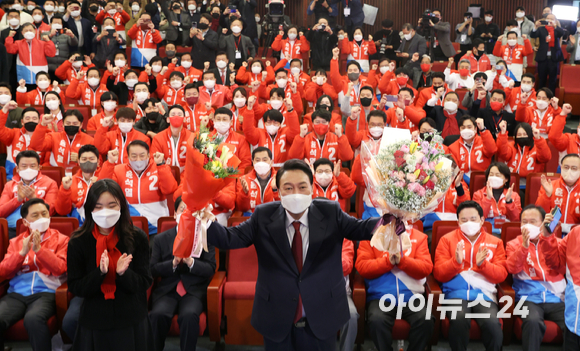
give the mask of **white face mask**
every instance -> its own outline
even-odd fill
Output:
[[[135,98],[139,104],[142,104],[148,97],[149,93],[145,91],[143,91],[135,93]]]
[[[96,87],[96,86],[100,85],[100,80],[101,79],[92,77],[87,79],[88,84],[92,87]]]
[[[237,108],[241,108],[241,107],[245,106],[246,102],[246,98],[244,97],[240,97],[242,98],[234,98],[233,101],[235,105]]]
[[[487,22],[491,22],[493,18],[492,16],[485,16],[485,21]]]
[[[172,80],[170,83],[171,87],[176,90],[180,89],[182,86],[182,81],[178,80]]]
[[[65,6],[59,6],[58,9],[59,12],[64,13],[66,9],[65,10]]]
[[[106,26],[105,25],[104,30],[109,31],[113,31],[116,29],[112,26]]]
[[[532,85],[530,84],[521,84],[521,91],[526,92],[528,92],[532,90]]]
[[[344,38],[344,35],[340,34],[342,35],[338,35],[338,39],[341,40],[345,39]]]
[[[38,88],[39,88],[43,90],[48,88],[50,84],[51,83],[47,80],[39,80],[37,83]]]
[[[291,74],[296,75],[301,73],[301,69],[298,67],[292,67],[291,70]]]
[[[503,187],[504,185],[504,181],[502,178],[494,176],[489,176],[488,179],[489,182],[491,187],[494,189],[499,189]]]
[[[117,10],[115,9],[111,9],[107,11],[110,16],[114,16],[117,12]]]
[[[297,36],[298,35],[294,33],[290,33],[289,32],[288,37],[290,40],[295,40]]]
[[[103,104],[104,109],[109,112],[114,111],[114,109],[117,107],[117,103],[114,101],[105,101]]]
[[[288,81],[289,80],[281,78],[283,79],[277,79],[276,82],[279,88],[285,88],[287,84]]]
[[[31,232],[35,230],[37,230],[41,233],[42,233],[46,232],[49,228],[50,224],[50,218],[39,218],[39,219],[33,222],[29,222],[29,228]]]
[[[79,10],[74,10],[76,11],[71,11],[71,15],[74,19],[74,17],[79,17],[81,15],[81,11]]]
[[[281,100],[271,100],[270,103],[273,109],[278,110],[282,107],[283,101]]]
[[[223,69],[227,67],[227,62],[222,60],[219,60],[216,64],[216,65],[219,69]]]
[[[140,172],[145,170],[147,167],[149,163],[149,160],[139,160],[135,161],[129,161],[131,168],[133,168],[136,172]]]
[[[17,10],[17,11],[21,11],[23,10],[23,6],[19,4],[15,4],[10,8]]]
[[[29,168],[27,169],[18,171],[18,173],[21,178],[22,179],[26,181],[30,181],[36,178],[39,172],[38,170],[34,170],[34,169]]]
[[[97,212],[92,212],[92,217],[96,225],[101,228],[108,229],[116,225],[120,217],[121,213],[119,210],[103,209]]]
[[[460,228],[463,233],[469,236],[472,236],[476,234],[480,231],[481,227],[481,223],[479,222],[473,222],[469,221],[460,225]]]
[[[177,214],[176,218],[175,219],[178,226],[180,222],[180,220],[182,213],[178,213],[180,214]]]
[[[571,184],[576,183],[576,182],[580,177],[580,171],[574,171],[567,169],[569,170],[563,170],[561,171],[561,175],[563,179],[566,183]]]
[[[83,64],[83,62],[81,61],[76,61],[72,63],[72,66],[77,69],[81,68]]]
[[[508,41],[507,39],[507,44],[511,47],[515,46],[517,43],[517,39],[509,39]]]
[[[354,40],[357,41],[362,41],[363,37],[362,35],[354,35]]]
[[[369,133],[375,138],[379,138],[382,137],[384,130],[384,128],[380,127],[373,127],[369,129]]]
[[[27,32],[23,34],[24,38],[28,40],[31,40],[35,38],[35,33],[33,32]]]
[[[127,79],[125,82],[128,88],[132,88],[138,83],[138,79]]]
[[[4,94],[0,95],[0,105],[4,105],[8,103],[11,99],[11,95],[7,94]]]
[[[203,82],[205,87],[210,90],[214,88],[215,86],[216,81],[214,80],[206,80]]]
[[[33,11],[35,9],[35,5],[28,5],[27,7],[28,11]]]
[[[260,17],[255,17],[255,20],[258,24],[260,21]]]
[[[191,4],[189,5],[188,6],[188,10],[192,11],[196,11],[196,6],[192,4]]]
[[[42,21],[43,17],[42,15],[34,15],[33,18],[34,21],[38,23],[38,22]]]
[[[528,230],[529,235],[529,239],[532,240],[536,239],[539,236],[540,232],[540,227],[536,226],[532,224],[526,224],[521,226],[522,229],[525,228]]]
[[[241,32],[242,30],[242,28],[238,26],[234,26],[231,28],[232,32],[237,34]]]
[[[404,34],[405,41],[406,40],[408,41],[412,39],[412,34],[410,33],[408,34]]]
[[[182,61],[181,64],[182,67],[186,69],[189,69],[192,65],[192,61]]]
[[[119,122],[118,125],[120,131],[125,134],[130,132],[133,128],[133,123],[131,122]]]
[[[267,125],[266,127],[266,131],[267,131],[269,135],[276,135],[280,127],[279,125]]]
[[[62,25],[58,23],[53,23],[51,26],[52,29],[56,30],[60,30],[62,29]]]
[[[316,173],[315,176],[317,183],[322,187],[327,187],[330,183],[331,182],[333,177],[332,173],[329,174],[325,173]]]
[[[131,11],[138,12],[140,10],[140,6],[136,4],[134,4],[135,5],[132,5],[131,9],[133,10]]]
[[[547,108],[549,103],[547,101],[541,100],[536,100],[536,106],[539,110],[543,110]]]
[[[254,169],[258,175],[263,176],[268,174],[271,168],[271,166],[269,163],[263,162],[258,162],[254,164]]]
[[[290,213],[295,214],[299,214],[304,212],[310,205],[312,201],[312,195],[294,194],[286,195],[281,198],[281,203],[284,208]]]
[[[316,83],[321,86],[324,84],[324,77],[322,76],[317,76],[316,79]]]
[[[223,135],[227,133],[229,131],[230,127],[230,122],[220,121],[221,122],[216,122],[214,123],[214,127],[218,133]]]
[[[251,69],[252,73],[255,74],[259,74],[263,71],[262,70],[261,66],[252,66]]]
[[[474,137],[475,133],[473,130],[469,129],[462,129],[460,133],[461,137],[465,140],[469,140]]]
[[[20,24],[20,20],[16,18],[10,18],[8,22],[11,26],[15,27],[19,25]]]
[[[153,72],[158,73],[162,70],[162,65],[152,65],[151,67]]]
[[[517,13],[516,11],[516,18],[520,19],[524,17],[525,16],[525,12],[518,11]]]
[[[59,109],[60,105],[59,101],[56,100],[46,101],[46,106],[50,111],[54,111]]]
[[[124,60],[115,60],[115,66],[118,67],[124,67],[126,65],[126,61]]]
[[[457,110],[458,106],[455,102],[450,101],[446,101],[444,104],[444,109],[448,112],[454,112]]]
[[[53,5],[45,5],[44,8],[46,12],[54,12],[55,9]]]
[[[388,66],[381,66],[379,69],[379,70],[381,74],[386,74],[384,73],[388,72],[390,67]]]

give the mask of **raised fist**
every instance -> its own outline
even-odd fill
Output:
[[[118,160],[119,156],[119,152],[118,149],[114,149],[109,151],[107,157],[108,162],[112,164],[116,164]]]

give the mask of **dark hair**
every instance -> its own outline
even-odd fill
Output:
[[[37,79],[41,76],[46,76],[49,80],[50,83],[50,78],[49,74],[45,71],[40,71],[36,74],[35,79],[35,80],[39,80]]]
[[[493,15],[493,10],[488,10],[484,12],[485,15],[489,15],[493,16],[494,14]]]
[[[417,126],[420,130],[421,126],[425,123],[428,123],[432,128],[437,129],[437,127],[436,123],[432,118],[426,117],[420,120]]]
[[[298,159],[290,159],[285,162],[276,175],[276,185],[280,188],[282,187],[281,180],[282,177],[286,171],[294,171],[296,170],[301,171],[307,175],[312,186],[313,182],[313,176],[312,171],[309,165],[305,161]]]
[[[535,204],[530,204],[523,208],[520,214],[520,222],[524,212],[530,210],[537,210],[540,214],[543,221],[545,218],[546,213],[543,207],[534,205]]]
[[[58,15],[54,15],[51,19],[50,21],[51,25],[53,23],[55,19],[58,19],[62,21],[63,23],[64,21],[62,17],[63,16]]]
[[[405,23],[404,25],[403,23],[402,30],[414,30],[414,26],[410,23]]]
[[[38,116],[40,119],[40,114],[37,109],[31,106],[30,107],[26,107],[22,112],[22,116],[24,116],[25,113],[30,112],[35,112]]]
[[[235,89],[234,90],[232,94],[232,97],[236,95],[237,92],[240,92],[244,97],[248,98],[248,94],[246,89],[243,87],[238,87]]]
[[[99,69],[95,66],[91,67],[87,70],[87,75],[88,77],[88,73],[92,71],[94,71],[98,72],[99,77],[101,77],[101,73]]]
[[[284,118],[283,114],[279,111],[278,110],[270,109],[271,110],[267,110],[263,115],[263,119],[264,123],[269,119],[273,121],[278,121],[276,122],[282,123],[284,119]]]
[[[318,117],[322,118],[328,122],[330,122],[332,117],[332,116],[331,112],[326,110],[327,109],[318,109],[320,110],[315,110],[312,114],[311,118],[312,122]]]
[[[199,92],[198,85],[197,87],[196,83],[190,83],[186,85],[185,86],[183,91],[184,93],[183,95],[185,96],[185,92],[190,89],[194,89]]]
[[[127,154],[129,154],[129,151],[132,146],[140,146],[144,148],[149,152],[149,145],[145,142],[141,140],[134,140],[130,142],[126,147]]]
[[[23,158],[35,158],[40,166],[40,157],[36,151],[30,150],[25,150],[20,152],[19,152],[15,160],[16,165],[17,167],[19,165],[19,161]]]
[[[229,116],[230,120],[232,119],[233,114],[231,110],[227,108],[223,107],[219,107],[221,108],[216,109],[214,115],[215,116],[217,116],[219,114],[225,114]]]
[[[533,74],[529,73],[524,73],[526,74],[523,74],[520,81],[524,79],[522,78],[526,78],[526,77],[531,79],[533,84],[534,82],[535,84],[535,76]]]
[[[486,170],[485,172],[485,176],[486,182],[487,182],[491,168],[496,167],[497,167],[498,171],[503,175],[506,180],[506,184],[505,182],[504,187],[506,189],[510,188],[511,174],[509,167],[503,162],[492,162]]]
[[[334,103],[332,99],[329,95],[322,95],[317,101],[315,107],[315,109],[319,109],[320,108],[322,99],[327,98],[330,102],[330,106],[329,110],[332,111],[334,108]]]
[[[273,155],[272,156],[272,151],[268,148],[266,147],[260,146],[256,148],[252,151],[252,160],[253,160],[256,154],[260,152],[267,152],[269,158],[272,159]]]
[[[514,142],[516,141],[517,137],[517,132],[521,127],[527,133],[529,141],[530,139],[531,141],[529,147],[531,150],[534,146],[534,140],[532,127],[527,123],[523,122],[517,125],[515,129],[514,136]],[[515,145],[514,145],[518,150],[518,146],[516,142]]]
[[[511,19],[506,22],[506,26],[509,27],[519,26],[518,25],[518,24],[516,20]]]
[[[481,44],[485,44],[486,43],[482,40],[478,38],[477,38],[473,41],[472,46],[472,48],[478,48]]]
[[[512,34],[516,36],[517,39],[518,35],[517,32],[513,31],[509,31],[506,35],[506,38],[508,38],[510,34]]]
[[[298,62],[302,68],[302,63],[301,59],[299,59],[295,58],[297,59],[293,59],[290,61],[290,65],[293,63]]]
[[[384,19],[383,21],[382,19],[381,25],[382,27],[387,28],[393,27],[394,24],[392,20],[388,19]]]
[[[400,93],[400,92],[405,91],[410,92],[408,93],[412,96],[410,97],[414,97],[414,93],[412,89],[408,87],[404,87],[399,90],[399,95]]]
[[[92,214],[101,195],[106,192],[110,193],[118,202],[121,215],[114,228],[116,234],[126,247],[129,254],[134,252],[135,237],[140,232],[134,227],[126,198],[122,189],[116,182],[110,179],[102,179],[94,183],[89,190],[86,198],[84,207],[86,216],[83,225],[73,233],[71,241],[83,235],[92,235],[95,224]]]
[[[353,60],[351,62],[350,60],[347,64],[346,70],[348,70],[348,69],[351,65],[355,65],[359,70],[359,72],[363,72],[362,71],[360,64],[357,61]]]
[[[443,80],[444,82],[445,80],[445,76],[443,72],[433,72],[431,75],[432,79],[437,78],[439,78]]]
[[[204,18],[210,22],[210,24],[212,23],[213,19],[214,18],[210,15],[212,14],[206,13],[204,13],[199,17]]]
[[[474,80],[479,78],[483,78],[486,82],[488,79],[488,77],[486,73],[482,72],[477,72],[474,76]]]
[[[288,71],[284,68],[282,67],[280,68],[275,71],[275,75],[276,77],[278,73],[283,73],[287,75],[288,75]]]
[[[495,89],[491,91],[491,95],[489,96],[494,96],[492,95],[496,94],[503,95],[501,96],[505,99],[504,100],[506,99],[506,95],[504,91],[500,89]]]
[[[46,105],[46,98],[50,95],[52,95],[57,96],[59,101],[60,101],[59,106],[60,111],[63,113],[65,112],[62,100],[59,94],[54,91],[48,91],[45,95],[44,102],[45,100],[44,107],[44,114],[48,114],[52,113],[50,111]]]
[[[476,209],[480,217],[484,216],[483,210],[479,203],[476,202],[472,200],[468,200],[463,202],[459,204],[456,211],[456,215],[459,216],[460,212],[468,208],[472,208]]]
[[[525,8],[523,6],[519,6],[516,8],[516,13],[517,11],[521,11],[525,12]]]
[[[554,96],[553,92],[549,89],[549,88],[545,87],[540,89],[536,92],[536,97],[540,92],[544,92],[546,95],[548,99],[552,99]]]
[[[378,117],[382,118],[383,122],[386,123],[387,121],[387,117],[385,112],[381,110],[371,110],[367,116],[367,122],[369,122],[371,117]]]
[[[34,198],[32,199],[27,201],[21,206],[20,210],[20,214],[23,219],[28,215],[30,207],[36,204],[42,204],[47,208],[45,209],[50,210],[50,207],[43,199],[39,198]]]
[[[177,199],[175,199],[174,206],[174,210],[176,213],[178,209],[183,200],[182,201],[182,196],[180,195]]]
[[[9,83],[5,82],[0,82],[0,87],[3,87],[9,89],[11,92],[11,87]]]
[[[475,127],[477,127],[476,118],[468,115],[463,115],[459,120],[458,125],[459,127],[463,126],[464,122],[467,120],[471,121]]]
[[[152,60],[149,60],[149,65],[151,66],[154,64],[152,63],[161,62],[163,66],[163,59],[159,56],[155,56],[150,59]],[[109,16],[108,18],[110,18]]]
[[[206,78],[204,77],[208,74],[212,74],[215,80],[216,76],[215,73],[213,71],[209,70],[204,72],[203,72],[202,76],[202,80]]]
[[[178,109],[181,110],[185,115],[185,110],[181,105],[177,104],[176,104],[174,105],[173,105],[169,107],[168,106],[167,113],[167,117],[169,117],[169,112],[174,109]]]
[[[248,63],[248,67],[249,67],[251,71],[251,67],[256,63],[259,63],[261,67],[262,70],[266,69],[265,68],[265,66],[263,62],[259,59],[254,59],[250,62],[252,63]]]
[[[374,88],[368,85],[364,85],[366,86],[361,87],[359,91],[359,96],[361,91],[362,92],[364,90],[369,90],[372,94],[373,98],[374,96],[375,90],[373,89]]]
[[[6,11],[6,15],[8,15],[12,13],[16,13],[20,15],[20,11],[19,11],[15,9],[10,9]]]
[[[334,166],[333,162],[326,158],[318,158],[313,164],[314,171],[321,165],[329,165],[332,171],[334,171]]]
[[[125,79],[128,75],[128,74],[133,73],[135,73],[137,76],[138,78],[139,74],[136,70],[132,69],[128,69],[124,74]]]
[[[83,115],[76,109],[69,109],[64,113],[62,121],[64,122],[67,117],[73,116],[77,118],[82,125],[83,121]]]
[[[118,103],[119,100],[117,96],[114,92],[106,91],[101,95],[100,100],[101,103],[105,101],[115,101]]]
[[[401,67],[399,67],[395,69],[395,76],[396,76],[402,73],[408,76],[409,76],[408,72],[405,68]]]
[[[170,79],[176,76],[179,78],[184,79],[184,76],[182,72],[176,71],[174,71],[170,74],[169,79],[172,80]]]
[[[565,155],[560,161],[560,165],[562,164],[565,159],[572,157],[578,158],[580,161],[580,155],[579,155],[575,153],[569,153]],[[20,155],[22,152],[19,154]]]
[[[274,94],[277,94],[278,97],[285,97],[285,92],[283,88],[275,87],[277,88],[272,88],[270,91],[270,98],[273,97]]]
[[[118,120],[121,118],[127,118],[133,120],[133,121],[136,120],[136,113],[132,108],[126,107],[121,107],[123,108],[119,108],[116,113],[116,119]]]
[[[78,153],[78,157],[80,160],[81,155],[84,153],[89,152],[94,153],[99,159],[99,152],[96,146],[92,144],[85,144],[79,149]]]
[[[454,91],[448,91],[445,95],[446,98],[449,95],[456,95],[456,96],[459,101],[459,95]]]

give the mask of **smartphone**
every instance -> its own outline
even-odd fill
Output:
[[[401,53],[401,51],[397,49],[398,50],[394,50],[395,53]]]
[[[548,25],[549,22],[546,20],[540,20],[540,24],[544,25]]]
[[[500,71],[504,69],[505,68],[501,65],[496,65],[495,68],[496,70],[500,70]]]
[[[551,233],[553,233],[561,218],[561,211],[559,207],[560,206],[556,206],[551,212],[553,216],[553,218],[552,222],[545,224],[546,229]]]
[[[192,28],[197,28],[197,22],[192,22]]]
[[[76,55],[75,61],[84,61],[84,60],[83,56],[79,56],[81,55],[77,56]]]
[[[387,102],[397,102],[398,100],[398,96],[396,95],[386,95],[386,98]]]

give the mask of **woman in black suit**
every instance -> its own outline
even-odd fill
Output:
[[[145,233],[133,225],[126,199],[119,185],[110,179],[97,181],[90,189],[85,203],[86,219],[82,227],[74,233],[68,247],[68,284],[70,292],[85,299],[80,312],[78,330],[74,341],[73,350],[86,351],[146,351],[151,350],[153,345],[147,307],[147,289],[153,284],[149,266],[149,244]]]

